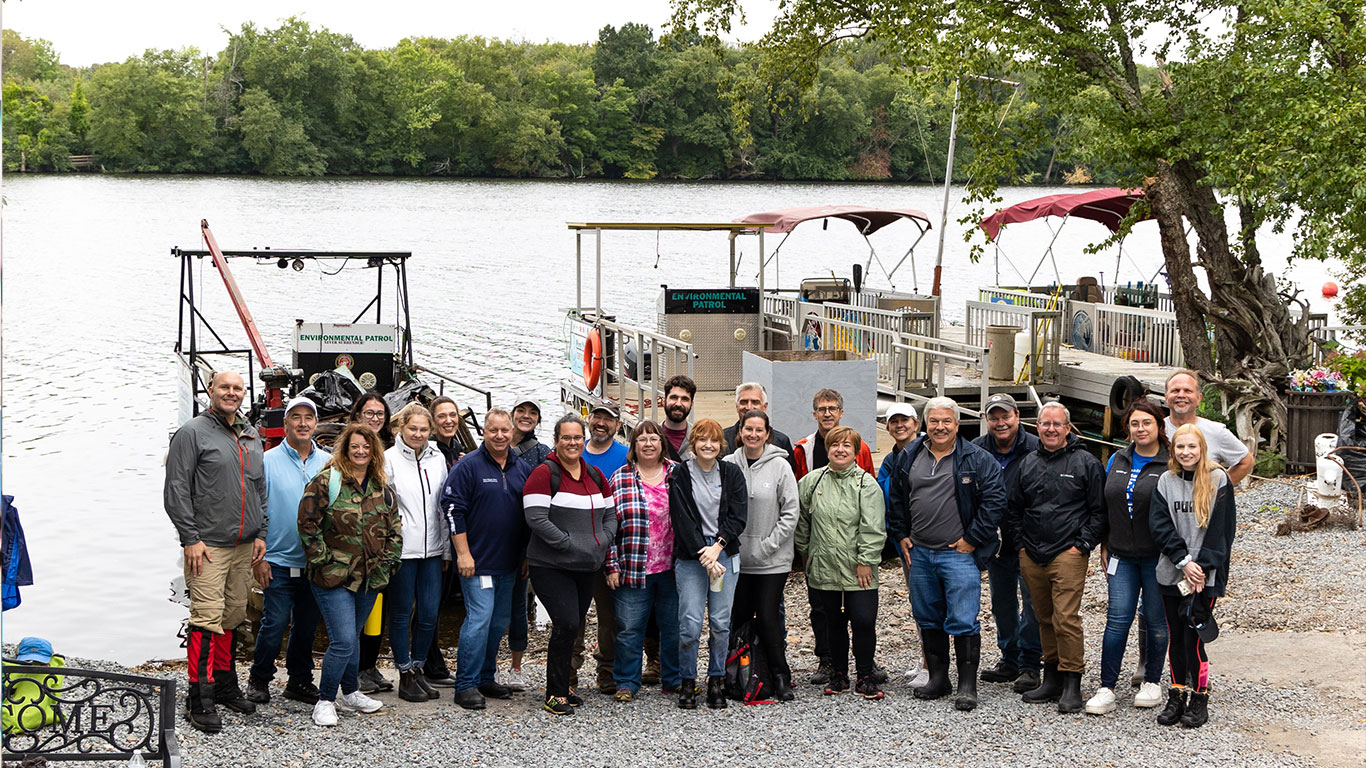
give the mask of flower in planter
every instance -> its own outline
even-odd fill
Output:
[[[1295,370],[1290,373],[1291,390],[1298,392],[1337,392],[1349,389],[1346,381],[1342,374],[1337,371],[1320,366],[1311,368]]]

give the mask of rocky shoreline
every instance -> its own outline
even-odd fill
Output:
[[[746,765],[882,764],[1055,766],[1061,764],[1128,766],[1171,765],[1185,757],[1227,768],[1246,766],[1357,765],[1366,746],[1366,646],[1361,595],[1366,594],[1366,532],[1336,528],[1276,537],[1275,528],[1299,496],[1296,485],[1262,480],[1238,495],[1239,527],[1230,592],[1216,610],[1224,635],[1210,647],[1213,680],[1210,725],[1196,731],[1156,726],[1152,711],[1131,708],[1131,691],[1120,690],[1120,709],[1103,718],[1058,715],[1053,707],[1025,704],[1004,685],[982,684],[982,707],[971,713],[956,712],[948,701],[915,701],[903,672],[915,663],[914,626],[900,569],[890,565],[880,570],[879,660],[893,673],[886,700],[872,703],[849,695],[826,697],[805,682],[815,665],[801,577],[788,581],[789,655],[800,686],[796,703],[688,712],[675,709],[672,698],[648,688],[629,705],[585,689],[586,704],[571,717],[552,718],[539,710],[539,690],[524,692],[509,701],[490,701],[488,711],[471,714],[452,705],[448,688],[434,703],[410,704],[384,693],[385,709],[370,716],[346,715],[333,730],[314,727],[308,706],[276,697],[251,717],[225,712],[225,732],[209,737],[190,728],[180,712],[176,728],[186,766],[368,766],[529,765],[604,766],[638,764]],[[1086,696],[1098,685],[1101,634],[1105,615],[1105,579],[1093,557],[1083,605],[1087,650]],[[533,630],[526,671],[535,686],[544,683],[544,628]],[[183,680],[183,662],[158,662],[138,666],[133,672]],[[984,666],[997,659],[984,582]],[[124,668],[106,662],[71,659],[71,666],[119,671]],[[595,677],[591,656],[579,673],[587,688]],[[1134,667],[1133,638],[1125,674]]]

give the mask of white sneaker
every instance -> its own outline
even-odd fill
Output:
[[[335,706],[333,702],[320,699],[314,706],[312,713],[312,719],[315,725],[326,727],[335,726],[338,724],[338,718]]]
[[[364,694],[358,690],[353,692],[339,696],[336,703],[343,708],[367,714],[375,712],[382,708],[383,703]]]
[[[1151,708],[1156,707],[1163,703],[1164,697],[1162,688],[1159,684],[1145,681],[1142,684],[1134,699],[1134,706],[1138,708]]]
[[[928,684],[929,680],[929,673],[926,668],[918,666],[916,669],[908,671],[907,675],[910,677],[910,685],[913,689],[922,687]]]
[[[1116,709],[1116,699],[1114,691],[1110,688],[1102,687],[1096,693],[1085,705],[1085,710],[1086,714],[1101,715],[1108,714]]]
[[[529,683],[523,673],[519,670],[513,669],[509,669],[508,671],[499,673],[496,677],[496,681],[514,691],[525,691],[529,687]]]

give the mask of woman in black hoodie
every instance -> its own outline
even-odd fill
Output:
[[[1108,587],[1108,610],[1102,646],[1101,687],[1085,706],[1088,714],[1103,715],[1117,708],[1115,692],[1130,631],[1140,602],[1147,632],[1140,632],[1140,643],[1145,643],[1144,681],[1134,699],[1134,707],[1149,708],[1162,704],[1161,675],[1167,640],[1165,616],[1156,575],[1157,562],[1161,553],[1151,535],[1148,519],[1152,492],[1170,460],[1161,409],[1145,397],[1132,403],[1122,421],[1132,442],[1110,458],[1104,489],[1109,532],[1102,545],[1102,559]]]

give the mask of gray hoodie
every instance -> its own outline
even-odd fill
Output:
[[[738,466],[742,471],[749,494],[747,523],[740,538],[741,546],[740,555],[741,573],[756,574],[786,573],[790,571],[794,555],[794,536],[799,514],[797,484],[785,450],[769,443],[759,458],[751,464],[745,459],[743,446],[723,459]]]

